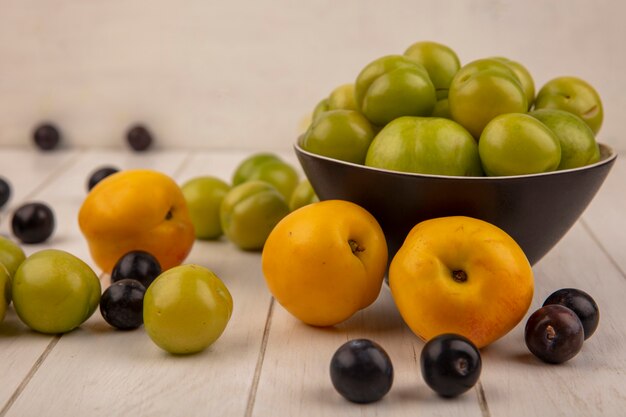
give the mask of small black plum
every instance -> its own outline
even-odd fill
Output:
[[[369,403],[377,401],[387,394],[392,385],[394,373],[390,358],[380,345],[368,339],[354,339],[340,346],[331,359],[330,368],[331,381],[335,389],[348,400],[357,403]]]
[[[579,318],[570,308],[557,304],[551,304],[542,307],[534,312],[529,318],[525,327],[525,341],[530,352],[543,361],[549,363],[558,364],[567,361],[576,356],[583,346],[584,338],[584,332],[582,324]]]
[[[58,129],[55,125],[48,123],[43,123],[38,126],[35,130],[33,135],[33,139],[37,147],[42,150],[47,151],[51,150],[57,147],[60,141],[61,137]]]
[[[11,196],[11,192],[12,192],[10,184],[5,178],[1,177],[0,178],[0,210],[7,203]]]
[[[14,211],[11,224],[13,233],[22,243],[40,243],[45,241],[52,235],[55,225],[55,217],[51,208],[44,203],[36,202],[23,204]]]
[[[150,147],[152,143],[152,135],[145,126],[141,125],[134,125],[127,133],[127,141],[131,148],[136,151],[144,151]]]
[[[88,192],[98,183],[105,178],[119,171],[120,170],[116,168],[111,166],[105,166],[93,171],[88,180],[87,186]]]
[[[588,294],[582,290],[571,288],[565,288],[556,291],[549,296],[544,302],[543,306],[554,304],[562,305],[572,310],[577,315],[581,322],[584,330],[584,340],[588,339],[597,329],[599,321],[599,311],[598,306],[593,298]]]
[[[114,282],[127,278],[134,279],[138,281],[147,288],[162,271],[160,264],[154,256],[146,251],[136,250],[127,253],[118,260],[113,269],[111,275],[111,281]]]
[[[455,397],[465,392],[473,387],[480,377],[482,365],[480,353],[474,344],[468,339],[460,335],[448,333],[434,337],[425,344],[420,355],[420,362],[422,375],[427,385],[442,397]]]
[[[105,290],[100,299],[100,309],[102,316],[107,323],[116,328],[122,330],[129,330],[137,328],[143,324],[143,300],[146,289],[141,283],[133,279],[124,279],[113,283]]]

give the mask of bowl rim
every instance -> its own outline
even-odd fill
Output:
[[[377,172],[389,175],[394,175],[419,178],[427,178],[443,180],[482,181],[500,181],[504,179],[523,179],[535,177],[540,177],[561,175],[565,175],[573,172],[589,170],[602,165],[608,164],[615,160],[618,155],[613,148],[606,144],[601,142],[597,142],[600,148],[601,159],[594,163],[574,168],[531,174],[504,176],[458,176],[434,174],[424,174],[411,172],[397,171],[381,168],[373,167],[337,159],[313,153],[303,149],[297,141],[294,145],[295,151],[316,159],[325,160],[337,164],[349,166],[368,171]]]

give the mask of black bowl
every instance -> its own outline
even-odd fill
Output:
[[[351,201],[368,210],[379,222],[386,236],[391,259],[402,244],[409,231],[419,222],[432,218],[456,215],[462,215],[481,219],[498,226],[514,238],[524,251],[530,263],[535,264],[564,236],[581,215],[599,189],[618,156],[608,145],[600,144],[601,160],[594,164],[578,168],[532,175],[497,177],[467,177],[427,175],[397,172],[358,165],[310,153],[295,145],[296,156],[320,200],[337,199]]]

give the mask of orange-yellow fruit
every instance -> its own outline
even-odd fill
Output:
[[[80,208],[78,219],[80,228],[88,243],[91,254],[96,264],[105,272],[110,273],[116,262],[125,254],[134,250],[144,250],[155,256],[164,270],[181,264],[190,251],[195,239],[193,226],[183,194],[176,182],[167,175],[153,170],[141,169],[121,171],[106,178],[100,182],[91,190]]]
[[[317,326],[330,326],[340,323],[375,301],[380,291],[387,264],[387,245],[380,226],[371,214],[356,204],[339,200],[331,200],[309,204],[294,211],[281,220],[272,231],[265,243],[262,256],[262,266],[267,285],[278,302],[293,315],[305,323]]]
[[[529,308],[533,296],[534,282],[532,269],[522,249],[509,235],[499,228],[484,221],[467,217],[455,216],[432,219],[420,223],[411,230],[404,243],[391,262],[389,273],[389,284],[395,302],[404,320],[415,334],[426,340],[443,333],[455,333],[467,337],[479,348],[488,345],[503,336],[519,323]]]

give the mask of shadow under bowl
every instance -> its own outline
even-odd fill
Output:
[[[321,200],[338,199],[350,201],[368,210],[379,222],[385,234],[391,260],[404,241],[408,233],[417,223],[431,218],[460,215],[481,219],[502,228],[521,246],[532,266],[549,252],[576,222],[598,191],[618,156],[608,145],[600,144],[601,158],[599,162],[579,168],[530,175],[498,177],[462,177],[395,172],[341,161],[307,152],[295,144],[295,153],[313,188]]]

